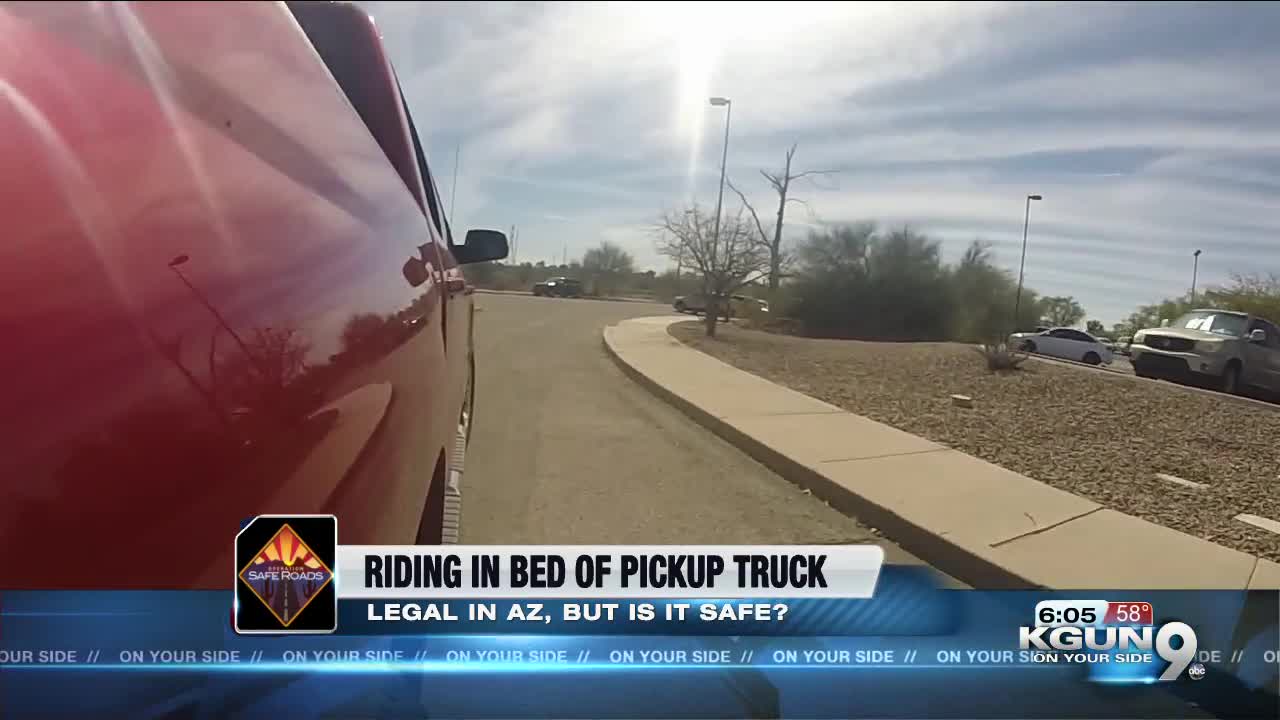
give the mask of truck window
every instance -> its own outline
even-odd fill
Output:
[[[1249,325],[1246,335],[1256,329],[1260,329],[1264,331],[1266,338],[1263,344],[1267,348],[1280,348],[1280,332],[1274,324],[1256,317]]]
[[[1280,349],[1280,328],[1270,322],[1262,321],[1262,328],[1266,334],[1265,346],[1269,348]]]
[[[423,195],[430,196],[419,183],[418,168],[412,157],[413,149],[406,145],[400,112],[402,108],[398,86],[389,75],[389,65],[382,52],[368,16],[357,6],[345,3],[313,2],[288,2],[288,7],[344,94],[419,204]],[[431,218],[439,228],[438,218]]]
[[[432,222],[442,237],[446,238],[447,242],[452,246],[452,237],[443,213],[435,187],[434,180],[429,170],[412,115],[401,92],[401,101],[405,116],[408,120],[409,132],[418,169],[427,201]]]

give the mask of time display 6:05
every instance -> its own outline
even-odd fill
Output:
[[[1143,601],[1121,602],[1094,600],[1046,600],[1037,604],[1035,611],[1035,622],[1037,626],[1052,627],[1072,626],[1083,627],[1099,627],[1107,625],[1124,626],[1150,625],[1153,621],[1153,609],[1151,603]]]
[[[1035,622],[1037,626],[1050,627],[1072,626],[1083,627],[1103,626],[1107,615],[1108,602],[1100,600],[1046,600],[1038,603],[1035,609]]]

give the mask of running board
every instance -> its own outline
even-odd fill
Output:
[[[444,490],[444,503],[441,542],[445,544],[459,544],[462,504],[461,490],[466,452],[466,427],[460,423],[455,434],[454,446],[452,452],[450,466]]]

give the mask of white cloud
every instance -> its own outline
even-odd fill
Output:
[[[725,11],[714,3],[375,4],[374,8],[440,174],[447,176],[456,144],[463,146],[456,226],[521,227],[522,256],[575,254],[604,238],[622,241],[642,262],[662,266],[646,227],[659,212],[692,198],[714,204],[725,114],[705,104],[711,94],[733,98],[729,171],[764,216],[771,216],[773,199],[755,170],[778,167],[787,146],[799,141],[798,166],[844,168],[834,182],[796,188],[811,206],[789,208],[790,235],[822,220],[910,221],[944,238],[951,253],[977,234],[993,239],[1005,264],[1016,262],[1025,193],[1042,192],[1047,198],[1033,209],[1034,254],[1028,257],[1029,283],[1047,292],[1073,295],[1106,320],[1118,319],[1136,304],[1183,292],[1190,249],[1203,247],[1202,282],[1211,282],[1236,269],[1267,269],[1280,227],[1280,125],[1270,80],[1280,74],[1280,53],[1259,29],[1275,25],[1267,6],[1052,4],[747,3]]]

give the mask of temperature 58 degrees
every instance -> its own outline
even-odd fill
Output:
[[[1153,607],[1151,603],[1143,601],[1121,602],[1096,600],[1054,599],[1039,602],[1035,608],[1035,624],[1050,627],[1069,625],[1080,626],[1125,625],[1153,625]]]

